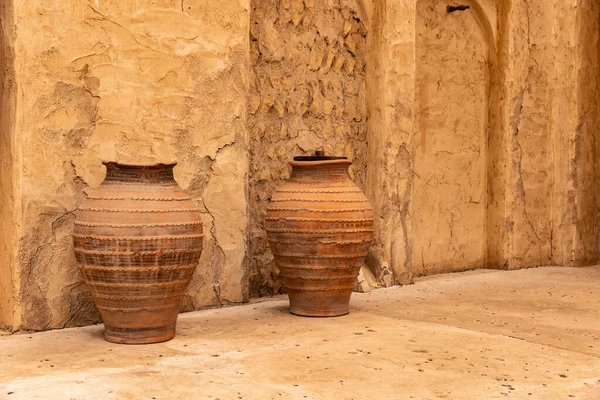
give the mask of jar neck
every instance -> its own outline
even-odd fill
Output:
[[[292,172],[290,179],[291,181],[306,182],[320,182],[343,181],[350,179],[348,171],[349,162],[343,161],[338,163],[324,164],[313,163],[307,162],[305,166],[300,162],[294,162]]]
[[[110,184],[159,184],[166,185],[175,183],[173,169],[176,164],[131,165],[121,164],[114,162],[103,163],[105,164],[107,171],[104,182]]]

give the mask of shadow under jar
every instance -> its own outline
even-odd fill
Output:
[[[373,238],[373,211],[366,197],[350,178],[347,168],[352,164],[347,158],[319,156],[309,157],[296,157],[290,163],[293,167],[291,177],[274,194],[267,210],[266,221],[268,240],[284,281],[284,286],[289,296],[291,313],[302,316],[327,317],[346,315],[349,311],[349,302],[355,282]]]
[[[142,344],[162,342],[174,338],[176,322],[186,288],[200,259],[203,242],[202,226],[199,212],[190,199],[174,180],[173,168],[176,164],[133,165],[105,162],[107,172],[105,180],[99,187],[91,192],[76,214],[73,239],[76,258],[105,324],[104,338],[111,343]]]

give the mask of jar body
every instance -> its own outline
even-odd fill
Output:
[[[373,211],[366,197],[350,178],[348,172],[349,160],[296,161],[291,162],[293,168],[291,177],[273,196],[267,211],[266,222],[268,239],[290,300],[290,312],[297,315],[323,317],[344,315],[349,312],[349,300],[358,274],[373,238]]]
[[[155,343],[171,339],[175,336],[175,325],[186,288],[200,259],[203,241],[202,226],[198,210],[173,178],[173,165],[134,166],[106,162],[107,175],[101,186],[93,190],[77,212],[73,237],[76,258],[105,324],[104,336],[107,341],[132,344]]]

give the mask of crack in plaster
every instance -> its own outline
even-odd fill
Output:
[[[527,33],[527,74],[525,78],[523,86],[519,92],[515,108],[519,111],[514,115],[512,125],[514,126],[513,143],[513,153],[515,158],[513,164],[513,169],[517,175],[516,186],[516,195],[523,201],[522,212],[525,220],[536,239],[538,248],[539,264],[543,264],[542,260],[543,254],[541,237],[535,228],[527,211],[527,198],[522,175],[523,171],[522,163],[523,157],[523,152],[521,144],[519,140],[519,134],[521,122],[524,112],[525,92],[531,92],[531,82],[533,71],[537,63],[532,55],[531,32],[531,19],[529,5],[525,2],[525,10],[527,21],[527,25],[526,29]],[[511,226],[514,226],[514,216],[509,212],[511,222]],[[528,247],[524,254],[530,252]]]

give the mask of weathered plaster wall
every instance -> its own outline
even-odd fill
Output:
[[[274,0],[258,0],[253,3],[250,30],[252,68],[249,93],[250,171],[250,287],[252,296],[277,293],[281,287],[278,271],[268,247],[264,225],[264,216],[267,204],[274,190],[289,176],[290,168],[287,163],[293,156],[311,154],[318,149],[324,149],[328,155],[346,156],[353,160],[350,173],[360,187],[364,187],[366,164],[366,129],[366,92],[365,87],[367,30],[362,8],[354,1]]]
[[[14,299],[15,295],[13,271],[13,265],[15,246],[12,234],[15,230],[14,219],[14,153],[13,145],[15,92],[14,69],[14,52],[13,47],[14,37],[13,8],[12,1],[3,1],[0,5],[0,329],[11,326],[13,322]]]
[[[384,282],[408,283],[412,281],[414,252],[413,247],[413,232],[412,195],[414,176],[414,139],[415,59],[415,28],[416,2],[412,0],[388,0],[374,2],[371,26],[374,41],[369,41],[368,74],[368,105],[369,109],[368,136],[367,194],[373,203],[375,215],[375,242],[367,261],[376,276]]]
[[[573,179],[569,198],[576,200],[568,203],[574,216],[572,224],[573,233],[563,239],[570,248],[568,253],[563,252],[561,265],[580,266],[594,264],[599,258],[596,238],[599,227],[596,221],[598,213],[597,204],[600,196],[597,191],[597,186],[600,175],[596,173],[598,165],[598,154],[596,148],[598,141],[598,86],[600,82],[600,70],[598,45],[599,37],[600,3],[592,0],[578,0],[571,7],[576,16],[575,23],[571,27],[574,31],[575,72],[576,88],[576,122],[569,131],[571,139],[569,144],[572,161],[568,176]]]
[[[417,2],[416,43],[415,153],[414,208],[414,224],[415,246],[414,273],[421,275],[475,268],[484,265],[486,240],[485,227],[486,199],[486,166],[489,71],[487,39],[477,21],[474,11],[468,10],[448,13],[445,8],[456,3],[452,1],[423,0]]]
[[[21,171],[22,226],[17,263],[21,271],[19,320],[14,322],[17,328],[38,330],[97,322],[99,317],[75,264],[70,237],[74,211],[84,198],[84,191],[99,184],[104,174],[101,159],[142,162],[153,162],[177,159],[176,178],[204,210],[203,219],[207,235],[201,262],[188,292],[185,309],[246,300],[248,296],[246,272],[246,229],[247,141],[245,121],[248,66],[248,29],[249,5],[247,0],[186,0],[119,1],[115,0],[77,1],[25,0],[16,5],[18,32],[16,44],[16,71],[18,82],[18,125],[15,133],[23,152]]]
[[[453,18],[472,16],[469,24],[454,28],[444,11],[445,2],[388,0],[373,3],[368,52],[367,82],[369,117],[367,190],[376,208],[376,243],[369,258],[369,265],[379,274],[388,266],[394,275],[393,282],[410,282],[414,275],[481,267],[500,268],[520,268],[541,265],[585,265],[597,262],[598,218],[597,174],[598,52],[598,4],[591,1],[548,2],[544,0],[525,0],[506,2],[487,0],[464,1],[471,8]],[[465,136],[458,140],[471,153],[462,159],[457,155],[464,147],[444,149],[447,153],[433,157],[440,140],[453,137],[457,132]],[[467,219],[444,218],[438,209],[455,207],[457,203],[470,198],[484,205],[473,204],[462,212]],[[456,185],[437,191],[427,186],[442,179]],[[471,88],[470,92],[451,113],[454,100]],[[460,65],[466,53],[472,57],[469,64]],[[438,87],[432,84],[430,76],[437,78]],[[475,83],[487,82],[487,89]],[[480,237],[469,237],[469,232],[477,233]],[[474,146],[476,137],[484,140]],[[452,62],[462,67],[451,68]]]
[[[508,44],[509,32],[508,19],[510,12],[510,3],[499,1],[497,11],[497,29],[494,42],[496,50],[490,59],[489,74],[490,78],[489,99],[489,119],[487,155],[487,200],[486,223],[486,266],[490,268],[505,268],[507,264],[507,253],[508,232],[506,220],[507,208],[507,181],[508,149],[507,145],[508,137],[508,117],[509,107],[506,101],[507,95],[507,86]]]
[[[552,69],[555,61],[552,56],[553,7],[548,7],[547,1],[513,1],[508,22],[510,31],[508,41],[507,84],[507,100],[508,104],[507,149],[509,153],[507,195],[508,258],[507,263],[508,268],[538,265],[547,265],[552,262],[551,255],[551,246],[552,196],[547,195],[552,192],[553,178],[551,173],[553,162],[551,130],[552,92]],[[559,186],[564,183],[558,180]]]
[[[585,14],[581,13],[580,16],[588,16],[587,25],[582,26],[586,29],[580,29],[583,34],[579,37],[585,41],[581,47],[584,61],[585,68],[596,81],[595,87],[589,88],[585,80],[580,80],[584,88],[588,88],[590,96],[595,89],[595,99],[590,99],[595,102],[596,110],[588,110],[592,123],[595,118],[595,144],[596,148],[595,153],[595,191],[596,203],[595,207],[596,211],[595,225],[596,241],[596,256],[600,261],[600,178],[600,138],[598,135],[600,134],[600,7],[599,3],[592,1],[584,3],[589,10],[589,14]],[[594,18],[594,14],[599,15],[599,18]]]
[[[600,243],[599,122],[599,4],[591,0],[552,2],[545,0],[463,0],[471,9],[447,15],[445,0],[252,0],[101,0],[21,1],[16,4],[5,0],[1,4],[0,58],[2,94],[0,125],[0,326],[38,330],[91,323],[100,320],[73,260],[70,236],[74,212],[87,190],[103,180],[102,159],[143,162],[179,159],[175,179],[199,202],[208,236],[200,265],[186,297],[185,310],[245,301],[250,297],[280,292],[281,284],[266,242],[263,213],[273,191],[289,174],[288,159],[323,147],[330,154],[350,156],[355,162],[350,173],[371,199],[375,212],[376,239],[366,262],[381,284],[410,283],[415,276],[471,268],[517,268],[551,264],[583,265],[597,262]]]
[[[595,240],[596,165],[595,154],[598,70],[597,49],[598,25],[598,5],[591,2],[574,1],[549,5],[543,0],[528,0],[503,4],[500,12],[502,28],[499,65],[504,71],[495,73],[504,82],[498,82],[500,107],[492,110],[496,118],[490,141],[491,161],[488,221],[493,220],[487,235],[491,242],[488,267],[519,268],[540,265],[588,265],[597,262],[597,251]]]

